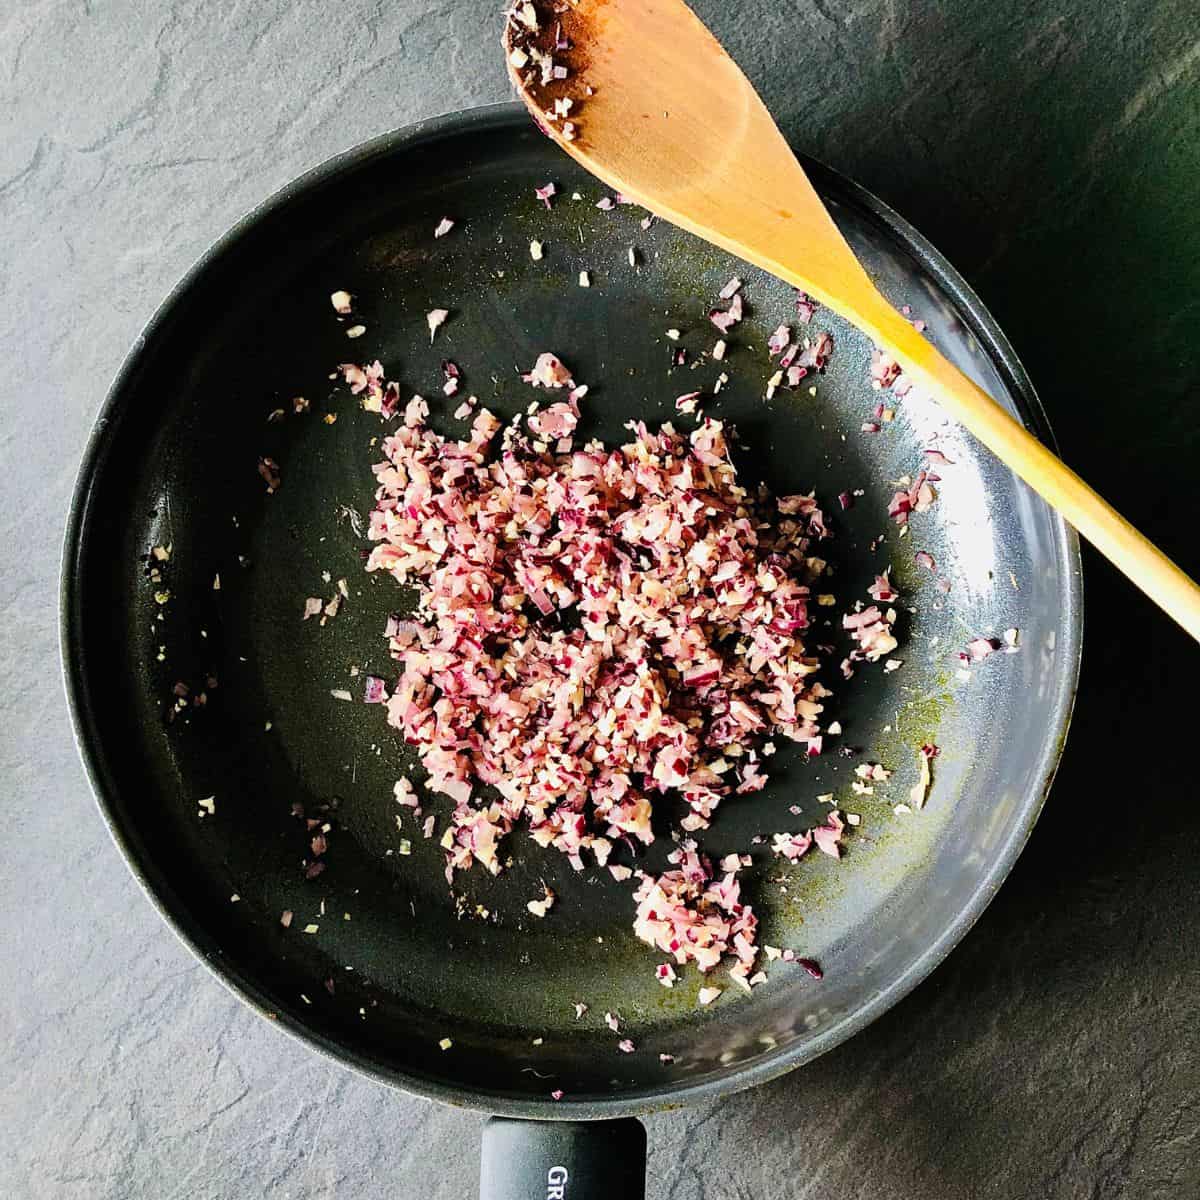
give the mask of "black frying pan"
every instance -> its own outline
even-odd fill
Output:
[[[1081,643],[1077,543],[1056,515],[930,406],[912,398],[879,436],[859,432],[877,399],[866,384],[869,348],[855,331],[820,314],[838,348],[816,391],[763,396],[766,334],[792,311],[789,289],[660,222],[643,232],[638,209],[597,210],[601,190],[535,132],[515,105],[441,119],[386,136],[315,170],[260,207],[215,247],[161,307],[114,383],[86,456],[66,538],[62,644],[81,750],[116,842],[166,919],[232,989],[282,1027],[374,1078],[435,1099],[529,1120],[491,1125],[485,1141],[485,1195],[550,1195],[567,1171],[566,1198],[641,1194],[639,1124],[582,1125],[724,1094],[774,1077],[838,1044],[913,988],[968,930],[1012,865],[1043,802],[1067,726]],[[703,843],[712,855],[751,848],[757,863],[745,885],[762,919],[761,940],[821,961],[824,980],[781,962],[751,998],[730,987],[715,1005],[699,1010],[694,970],[669,992],[652,979],[656,955],[632,936],[630,886],[513,836],[514,866],[497,878],[469,872],[448,896],[438,844],[396,827],[391,783],[413,765],[379,709],[361,705],[361,672],[392,673],[382,627],[405,598],[391,579],[363,573],[361,517],[370,511],[379,417],[364,412],[329,375],[340,361],[378,357],[411,389],[437,396],[443,355],[464,367],[467,388],[505,417],[530,399],[514,368],[553,348],[591,385],[583,431],[614,440],[627,418],[668,419],[675,395],[713,381],[669,364],[665,328],[684,329],[683,346],[710,346],[707,305],[736,267],[751,305],[714,412],[737,424],[742,471],[784,493],[817,486],[838,535],[829,545],[840,599],[856,597],[888,562],[909,601],[901,671],[864,671],[835,697],[836,713],[862,757],[778,755],[767,791],[725,805]],[[1045,436],[1045,423],[1027,378],[982,305],[932,247],[874,198],[816,163],[804,164],[870,271],[895,300],[912,304],[942,348]],[[816,855],[784,868],[751,838],[816,823],[824,791],[863,817],[841,864]],[[902,541],[885,515],[892,479],[915,470],[932,436],[956,465],[942,469],[941,498]],[[955,654],[971,636],[1020,627],[1022,648],[959,677]],[[916,748],[929,739],[943,747],[928,808],[902,818],[891,811],[916,777]],[[325,626],[299,620],[305,596],[333,594],[322,573],[350,585],[343,611]],[[852,796],[851,770],[877,758],[897,772],[879,796]],[[327,298],[338,287],[354,292],[366,335],[350,343]],[[330,825],[324,873],[310,878],[309,819]],[[911,556],[927,549],[954,585],[944,597]],[[540,922],[524,910],[546,879],[560,900]],[[280,463],[282,488],[270,497],[255,467],[263,454]],[[619,1054],[604,1011],[618,1011],[637,1052]],[[431,348],[424,313],[441,305],[454,313]],[[300,394],[311,403],[308,415],[266,420]],[[548,213],[532,190],[552,178],[561,196]],[[663,837],[642,861],[661,870],[670,843]],[[834,495],[862,487],[854,509],[839,513]],[[459,225],[436,243],[431,231],[446,213]],[[527,242],[543,239],[547,258],[533,264]]]

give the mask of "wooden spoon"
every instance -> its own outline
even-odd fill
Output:
[[[1200,588],[974,382],[949,362],[879,293],[845,241],[753,87],[698,17],[680,0],[515,0],[506,16],[504,43],[511,77],[538,122],[565,151],[606,184],[665,219],[794,285],[849,320],[895,357],[910,379],[998,456],[1191,635],[1200,641]]]

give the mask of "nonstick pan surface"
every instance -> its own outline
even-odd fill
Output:
[[[121,369],[86,454],[68,534],[63,579],[64,663],[81,749],[114,837],[146,890],[184,940],[245,1000],[317,1048],[386,1082],[426,1096],[521,1117],[617,1117],[759,1083],[838,1044],[906,993],[940,961],[986,906],[1028,836],[1058,761],[1076,681],[1082,612],[1077,541],[1054,513],[931,405],[907,398],[879,435],[860,432],[879,398],[868,386],[869,344],[846,324],[820,311],[812,329],[832,329],[836,353],[815,387],[764,398],[767,334],[793,314],[791,289],[661,222],[643,231],[638,208],[596,209],[603,191],[534,130],[516,105],[440,119],[383,137],[322,166],[261,206],[216,246],[166,301]],[[824,980],[779,961],[750,998],[731,986],[711,1008],[696,1007],[700,978],[690,969],[670,992],[653,980],[656,953],[633,938],[631,887],[513,835],[511,870],[460,875],[449,896],[438,842],[397,826],[391,785],[414,764],[379,708],[361,703],[363,673],[394,674],[381,631],[406,598],[393,581],[361,569],[381,426],[331,375],[339,362],[380,359],[404,387],[440,399],[440,359],[453,357],[483,404],[508,417],[532,399],[517,373],[551,348],[590,386],[582,432],[616,441],[628,419],[671,420],[675,395],[712,385],[718,366],[670,368],[666,328],[678,327],[693,358],[715,340],[707,309],[731,273],[744,278],[750,315],[730,339],[729,384],[705,410],[736,425],[740,469],[781,493],[816,488],[835,535],[826,547],[840,604],[854,600],[889,563],[903,594],[901,670],[862,669],[831,701],[854,757],[779,752],[766,791],[725,803],[702,843],[710,854],[750,850],[756,861],[743,886],[762,918],[760,940],[821,962]],[[1027,377],[978,299],[929,244],[873,197],[816,163],[804,164],[883,291],[926,321],[936,344],[1042,435],[1049,433]],[[862,819],[840,864],[816,854],[788,867],[751,839],[818,822],[825,792]],[[902,539],[886,514],[895,479],[915,473],[933,443],[947,455],[937,502]],[[1019,628],[1021,648],[960,674],[956,655],[971,637]],[[927,808],[899,816],[926,740],[942,747]],[[330,824],[324,873],[306,879],[310,833],[293,808]],[[349,584],[342,611],[323,626],[300,618],[306,596],[332,597],[338,578]],[[853,766],[879,760],[896,773],[873,797],[852,794]],[[334,289],[351,291],[365,334],[351,342],[328,301]],[[545,880],[560,898],[545,921],[525,911]],[[953,585],[945,596],[912,557],[923,548]],[[278,462],[283,484],[270,496],[256,468],[261,455]],[[623,1055],[602,1016],[616,1011],[637,1052]],[[437,306],[453,312],[431,347],[424,314]],[[640,861],[661,870],[671,843],[663,836]],[[533,191],[551,179],[560,194],[548,212]],[[431,403],[442,430],[456,401]],[[448,238],[432,238],[442,215],[458,222]],[[844,513],[837,493],[863,491]]]

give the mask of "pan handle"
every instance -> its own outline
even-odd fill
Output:
[[[645,1200],[646,1132],[641,1122],[633,1118],[597,1121],[535,1121],[492,1117],[483,1128],[480,1200]]]

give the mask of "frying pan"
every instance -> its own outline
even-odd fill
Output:
[[[775,1077],[842,1042],[917,985],[968,930],[1010,869],[1035,820],[1057,763],[1076,685],[1081,633],[1080,566],[1075,538],[1054,513],[930,405],[910,396],[877,435],[861,431],[880,397],[868,387],[869,347],[852,328],[818,313],[836,341],[832,365],[812,386],[764,399],[767,333],[793,313],[790,289],[631,207],[599,210],[600,188],[532,129],[518,105],[501,105],[423,123],[370,142],[314,170],[262,205],[210,251],[160,308],[119,372],[87,450],[68,527],[62,587],[64,668],[80,748],[114,840],[166,921],[238,996],[309,1045],[391,1086],[499,1115],[485,1133],[484,1196],[641,1196],[645,1139],[636,1114],[723,1095]],[[760,941],[820,961],[824,979],[781,961],[751,997],[728,985],[715,1005],[699,1008],[694,970],[668,992],[652,977],[657,955],[633,937],[630,885],[512,835],[510,870],[461,874],[448,895],[439,844],[397,824],[391,784],[416,766],[378,708],[361,704],[363,673],[394,675],[382,629],[413,597],[361,565],[381,424],[333,377],[338,362],[380,359],[404,387],[437,397],[443,356],[461,365],[466,391],[506,418],[532,398],[517,373],[552,348],[591,386],[581,432],[615,442],[628,419],[670,420],[676,394],[713,385],[717,366],[690,367],[714,339],[706,308],[736,270],[750,306],[724,366],[730,381],[706,410],[734,424],[740,471],[782,493],[817,487],[835,534],[826,546],[839,605],[850,604],[889,563],[903,594],[901,669],[862,668],[851,682],[829,680],[845,749],[810,760],[781,747],[765,792],[726,802],[702,843],[710,855],[749,850],[756,860],[743,885],[761,920]],[[818,163],[803,164],[866,266],[896,303],[909,303],[942,349],[1045,438],[1046,421],[1019,362],[978,299],[932,247],[877,199]],[[861,817],[841,863],[816,854],[789,866],[754,839],[821,820],[825,793]],[[943,450],[938,502],[902,537],[885,513],[897,479],[916,472],[929,445]],[[964,671],[956,655],[971,637],[1019,628],[1019,648]],[[899,815],[925,741],[941,747],[927,807]],[[870,796],[852,792],[853,766],[875,760],[896,772]],[[335,618],[301,621],[306,596],[333,597],[340,579],[349,593]],[[352,342],[328,301],[337,288],[353,292],[362,338]],[[310,820],[329,825],[323,872],[311,878]],[[545,880],[560,899],[544,921],[525,911]],[[256,468],[263,455],[278,462],[282,483],[270,496]],[[681,328],[690,363],[671,366],[667,327]],[[661,836],[638,864],[661,871],[671,840]],[[424,314],[438,306],[453,313],[431,346]],[[616,1012],[635,1053],[619,1053],[604,1012]],[[551,179],[560,193],[550,212],[532,194]],[[912,558],[930,552],[950,592]],[[451,430],[450,404],[433,403],[435,425]],[[431,236],[442,215],[458,222],[447,238]]]

